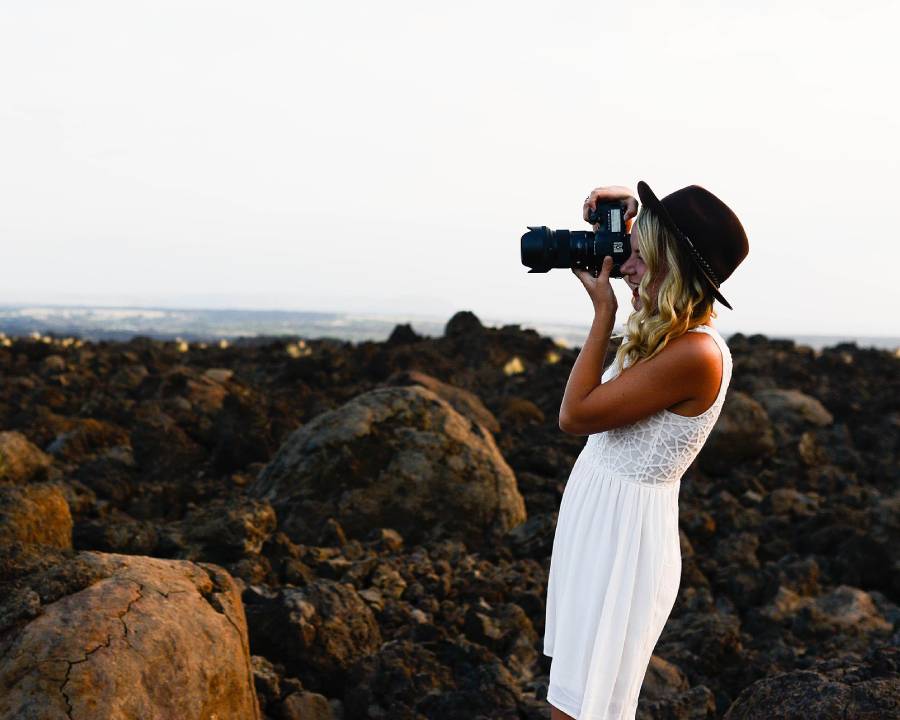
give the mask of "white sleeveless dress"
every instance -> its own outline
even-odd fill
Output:
[[[723,355],[723,371],[718,395],[712,406],[696,417],[680,416],[665,409],[629,425],[590,435],[573,467],[562,496],[552,550],[547,596],[543,653],[552,657],[547,702],[579,720],[631,720],[635,717],[640,689],[653,651],[676,600],[682,575],[677,503],[681,477],[701,449],[719,415],[731,377],[732,363],[728,346],[716,329],[704,325],[690,330],[708,333],[717,343]],[[617,373],[613,362],[602,375],[602,382],[610,381]]]

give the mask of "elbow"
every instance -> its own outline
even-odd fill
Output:
[[[613,427],[601,419],[592,417],[579,420],[572,418],[569,414],[560,413],[559,420],[559,429],[566,434],[578,436],[584,436],[605,431]]]
[[[566,434],[578,434],[576,429],[573,425],[571,418],[566,414],[560,411],[559,418],[559,429]]]

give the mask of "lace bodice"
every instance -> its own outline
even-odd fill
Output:
[[[718,394],[714,402],[706,411],[696,416],[682,416],[665,409],[629,425],[590,435],[584,449],[594,457],[593,462],[624,480],[649,485],[665,485],[678,481],[701,449],[720,414],[732,372],[732,359],[727,343],[712,326],[701,325],[689,331],[705,332],[713,337],[720,349],[723,359],[722,378]],[[602,381],[607,382],[617,375],[616,365],[614,361],[603,374]]]

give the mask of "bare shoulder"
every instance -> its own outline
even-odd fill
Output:
[[[670,348],[681,358],[700,365],[711,365],[715,368],[721,368],[722,360],[721,350],[713,337],[704,332],[686,332],[669,342],[666,349]]]
[[[668,363],[691,375],[693,380],[692,385],[698,389],[710,382],[718,387],[722,372],[722,352],[716,342],[709,334],[702,332],[687,332],[671,340],[660,354],[668,354]]]
[[[681,370],[680,376],[684,378],[691,390],[691,395],[696,398],[703,398],[711,395],[714,398],[718,391],[722,375],[723,367],[722,353],[715,339],[705,332],[687,332],[668,343],[662,354],[668,351],[670,355],[670,362],[678,366]]]

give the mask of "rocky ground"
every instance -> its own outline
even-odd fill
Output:
[[[541,653],[546,583],[557,510],[569,472],[586,438],[561,433],[556,412],[576,353],[519,326],[487,329],[469,312],[451,318],[441,338],[422,338],[403,325],[384,343],[286,339],[191,345],[137,338],[125,343],[87,343],[71,339],[5,338],[0,344],[0,718],[45,718],[504,719],[550,718],[545,698],[550,659]],[[682,576],[679,597],[647,672],[638,713],[640,719],[877,718],[900,717],[900,376],[896,355],[845,344],[818,352],[786,341],[737,335],[730,338],[735,373],[722,416],[707,445],[681,481]]]

